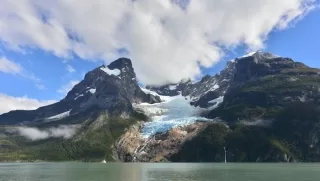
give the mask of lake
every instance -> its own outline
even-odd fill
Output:
[[[205,164],[161,163],[108,163],[104,164],[100,163],[83,163],[69,162],[67,163],[0,163],[0,181],[316,181],[320,180],[320,164],[245,164],[237,164],[211,163]]]

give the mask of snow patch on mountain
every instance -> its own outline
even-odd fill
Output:
[[[224,98],[224,96],[221,96],[208,102],[210,104],[214,104],[207,109],[212,110],[216,108],[223,102]]]
[[[254,52],[251,52],[239,58],[244,58],[254,56],[259,57],[263,57],[265,59],[269,59],[278,58],[279,56],[268,52],[258,51]]]
[[[73,99],[76,100],[81,97],[85,95],[81,94],[79,95],[78,96]]]
[[[216,84],[208,90],[207,89],[206,93],[212,91],[214,91],[220,88],[221,87],[217,84]]]
[[[244,58],[252,56],[256,53],[258,52],[256,50],[255,52],[251,52],[243,56],[240,57],[243,58]]]
[[[178,85],[170,85],[169,88],[169,90],[176,90]]]
[[[96,90],[97,89],[91,88],[88,90],[86,91],[92,93],[90,94],[95,94]]]
[[[48,118],[45,119],[48,120],[59,120],[66,117],[70,115],[71,110],[67,111],[56,115],[54,116],[52,116]]]
[[[118,76],[122,73],[121,72],[119,69],[112,69],[114,70],[109,69],[106,65],[105,67],[101,67],[100,69],[109,75],[113,75]]]
[[[298,99],[302,102],[306,102],[306,98],[307,98],[305,94],[303,95],[298,97]]]
[[[163,101],[168,101],[172,98],[170,96],[166,96],[160,95],[157,93],[153,91],[149,90],[145,88],[141,88],[141,90],[147,94],[150,94],[155,96],[159,96],[162,102]],[[141,103],[144,104],[146,103]]]

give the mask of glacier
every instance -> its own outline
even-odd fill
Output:
[[[154,95],[159,96],[163,102],[159,103],[152,104],[146,103],[134,104],[134,108],[141,109],[145,112],[145,114],[151,118],[151,120],[145,123],[142,129],[141,134],[142,138],[148,138],[156,134],[156,133],[160,133],[165,132],[175,127],[183,126],[188,125],[194,123],[198,121],[211,121],[211,119],[205,118],[199,115],[208,109],[196,107],[190,105],[190,98],[180,95],[169,97],[171,96],[163,96],[159,95],[155,92],[148,90],[144,88],[140,88],[145,92]],[[218,103],[214,107],[215,109],[222,98],[221,97],[215,102]]]

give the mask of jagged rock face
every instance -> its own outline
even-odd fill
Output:
[[[65,98],[57,103],[48,106],[42,107],[34,111],[13,111],[0,116],[0,124],[15,124],[20,122],[35,121],[40,121],[46,118],[59,114],[70,111],[70,114],[76,114],[94,107],[98,109],[107,110],[109,114],[117,116],[122,115],[120,116],[130,115],[133,111],[132,103],[146,102],[151,103],[156,103],[161,101],[159,97],[144,93],[138,85],[133,67],[130,59],[121,58],[106,66],[101,66],[87,73],[82,81],[73,87],[71,91],[70,90]]]
[[[127,132],[120,137],[115,144],[115,145],[119,159],[125,162],[157,162],[166,161],[170,160],[171,156],[177,153],[181,148],[181,147],[186,140],[190,139],[198,134],[203,128],[204,128],[211,124],[208,122],[198,122],[188,126],[182,127],[173,128],[165,133],[158,133],[153,137],[146,140],[140,137],[140,131],[143,126],[140,122],[135,125],[132,125],[127,131]]]
[[[191,98],[191,105],[198,106],[204,108],[215,105],[213,103],[209,103],[209,101],[216,99],[221,96],[223,96],[228,88],[230,83],[233,79],[235,68],[235,62],[228,62],[227,67],[218,74],[214,76],[208,75],[204,76],[200,81],[196,82],[189,81],[183,82],[177,84],[173,84],[155,87],[153,86],[147,86],[146,88],[156,92],[160,95],[173,96],[181,94],[183,96],[187,96]]]
[[[298,62],[294,62],[292,59],[280,57],[275,56],[269,53],[263,52],[257,52],[251,56],[245,57],[238,59],[234,60],[236,61],[236,71],[234,77],[234,81],[239,82],[243,82],[249,80],[253,78],[261,77],[269,75],[274,75],[286,70],[287,69],[309,68],[303,64]]]
[[[223,105],[231,105],[239,102],[246,103],[250,102],[254,105],[261,105],[265,106],[272,105],[280,105],[284,103],[290,103],[295,101],[308,100],[318,100],[319,88],[318,86],[314,86],[319,76],[319,70],[311,68],[299,62],[295,62],[289,58],[279,57],[267,52],[258,51],[228,62],[226,68],[216,75],[215,76],[205,75],[200,81],[175,84],[174,86],[170,85],[166,85],[158,87],[154,87],[150,86],[149,88],[161,95],[171,96],[180,94],[191,98],[191,105],[207,108],[217,104],[216,99],[223,98]],[[267,96],[265,92],[243,92],[241,89],[252,86],[252,84],[266,84],[266,86],[272,82],[278,81],[279,85],[300,83],[310,78],[314,80],[307,80],[309,85],[300,89],[292,89],[275,94],[268,92]],[[215,116],[209,116],[213,118]]]
[[[160,102],[159,97],[149,95],[143,92],[138,85],[135,73],[130,60],[125,58],[121,58],[113,62],[107,67],[103,66],[99,67],[92,71],[86,74],[85,79],[74,87],[68,94],[64,100],[74,100],[79,102],[78,106],[73,111],[85,109],[94,105],[102,109],[107,109],[111,113],[115,113],[118,115],[120,112],[131,113],[133,109],[131,103],[135,103],[144,102],[153,103]]]
[[[193,102],[190,103],[195,106],[199,106],[203,108],[209,107],[214,105],[216,103],[211,103],[209,102],[225,95],[226,92],[230,86],[231,82],[233,81],[235,69],[235,62],[231,61],[229,63],[228,61],[226,68],[220,72],[220,73],[214,76],[210,76],[208,75],[202,78],[200,81],[193,84],[188,85],[184,91],[183,90],[183,95],[187,95],[191,97],[193,101]]]

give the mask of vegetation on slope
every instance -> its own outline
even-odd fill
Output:
[[[227,147],[227,152],[228,161],[243,162],[263,162],[294,161],[311,161],[313,162],[320,161],[320,144],[317,142],[320,135],[320,109],[315,105],[310,103],[296,102],[282,109],[275,116],[272,123],[268,126],[254,125],[249,126],[239,123],[233,125],[228,128],[221,123],[217,123],[210,125],[191,140],[187,141],[179,152],[171,158],[174,161],[189,162],[205,162],[216,161],[220,162],[224,161],[224,151],[223,147]]]
[[[118,138],[123,134],[126,128],[140,120],[145,120],[146,118],[142,113],[135,113],[132,117],[128,118],[112,117],[108,117],[105,113],[96,114],[96,117],[82,121],[80,129],[74,137],[69,139],[57,138],[52,138],[36,141],[30,141],[23,137],[16,135],[12,135],[2,140],[0,138],[0,161],[11,161],[20,160],[31,161],[35,160],[56,161],[65,161],[69,160],[86,161],[100,161],[103,159],[110,161],[114,161],[114,149],[113,145]],[[44,127],[48,127],[48,123],[46,123]],[[43,128],[44,125],[37,126]]]

